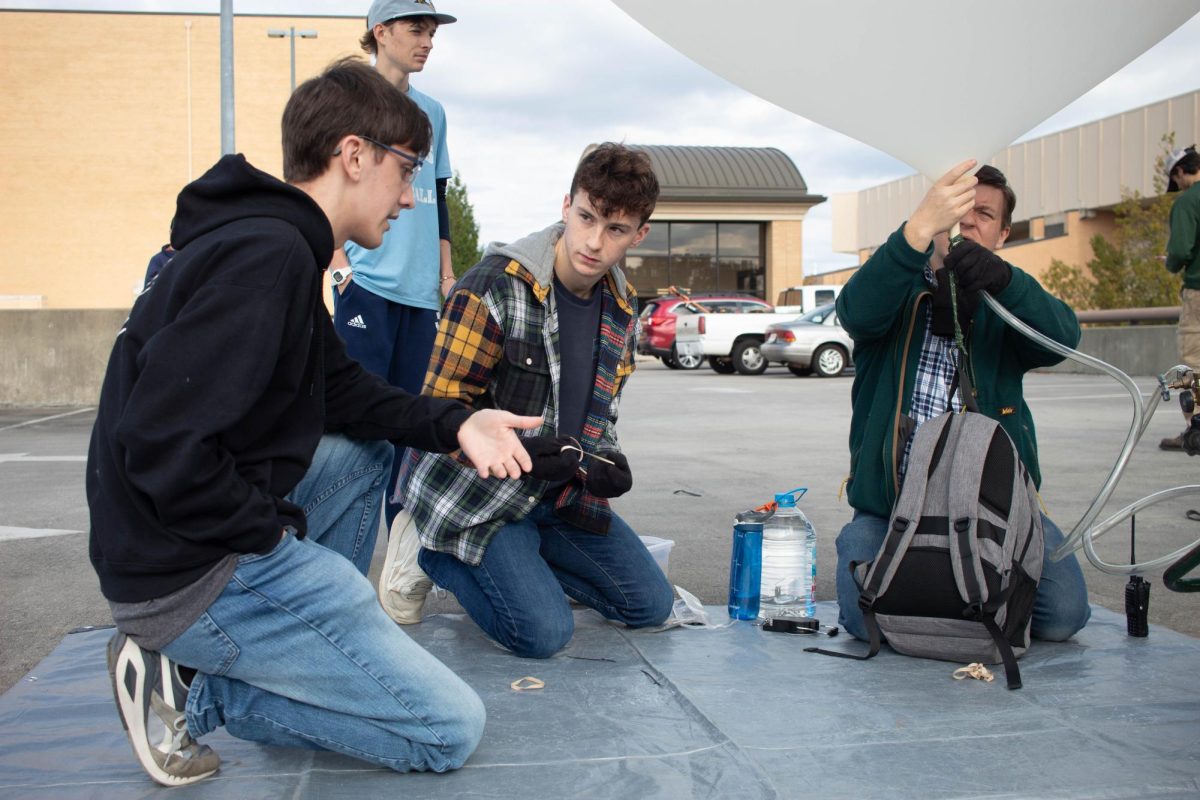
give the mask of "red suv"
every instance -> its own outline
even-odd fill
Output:
[[[671,369],[696,369],[704,362],[702,357],[680,356],[675,349],[676,314],[697,313],[696,302],[712,313],[731,312],[770,311],[774,308],[765,301],[755,297],[742,295],[695,295],[690,298],[691,303],[675,296],[658,297],[645,301],[639,320],[640,331],[637,343],[637,353],[658,356]]]

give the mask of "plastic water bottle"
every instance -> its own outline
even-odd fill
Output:
[[[760,610],[760,596],[763,523],[758,521],[743,521],[740,517],[734,524],[730,572],[728,609],[730,618],[740,620],[753,620],[757,618]]]
[[[771,517],[764,521],[760,591],[760,617],[815,617],[816,533],[810,521],[796,505],[796,500],[807,491],[802,488],[775,495],[777,509]]]

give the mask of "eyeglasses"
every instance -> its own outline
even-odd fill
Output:
[[[423,160],[385,144],[368,136],[356,134],[362,139],[390,153],[412,165],[402,172],[402,178],[406,184],[412,184],[424,165]],[[336,156],[342,152],[340,147],[332,154]]]
[[[379,141],[367,136],[359,134],[360,138],[400,158],[404,161],[408,162],[412,166],[402,172],[402,178],[406,184],[412,184],[424,165],[424,161],[421,159],[387,145]]]

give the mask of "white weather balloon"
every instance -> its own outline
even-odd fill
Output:
[[[729,0],[612,0],[654,34],[701,65],[766,100],[893,155],[935,180],[956,163],[971,157],[983,163],[1020,136],[1141,54],[1200,11],[1200,0],[1011,0],[987,3],[979,0]],[[1082,544],[1096,568],[1112,574],[1137,574],[1185,557],[1200,540],[1163,557],[1133,565],[1108,564],[1095,552],[1093,540],[1138,510],[1177,495],[1200,493],[1200,485],[1179,487],[1144,498],[1095,527],[1091,527],[1112,492],[1160,394],[1146,407],[1136,384],[1117,369],[1038,335],[985,295],[989,305],[1011,325],[1058,352],[1107,372],[1127,387],[1135,410],[1123,450],[1099,495],[1052,557],[1059,558]]]
[[[1200,10],[1200,0],[1007,0],[1003,2],[948,0],[634,0],[612,1],[661,39],[701,65],[749,91],[788,110],[889,153],[934,179],[965,158],[972,157],[983,163],[1020,136],[1144,52]]]

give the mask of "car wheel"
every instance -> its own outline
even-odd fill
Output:
[[[708,358],[709,366],[713,371],[724,375],[733,374],[736,370],[732,362],[728,359]]]
[[[768,363],[761,353],[761,342],[755,339],[744,339],[735,345],[732,355],[733,364],[738,372],[745,375],[755,375],[762,374],[767,369]]]
[[[703,362],[704,357],[691,354],[681,354],[673,344],[670,357],[673,366],[678,369],[691,370],[699,368]]]
[[[788,364],[787,367],[792,374],[798,377],[808,377],[812,372],[812,367],[803,367],[792,364]]]
[[[661,356],[660,358],[664,365],[671,369],[680,369],[680,367],[673,356],[674,352],[672,350],[672,354]]]
[[[814,353],[812,363],[814,371],[821,377],[837,377],[845,371],[847,364],[847,354],[842,348],[836,345],[824,345]]]

